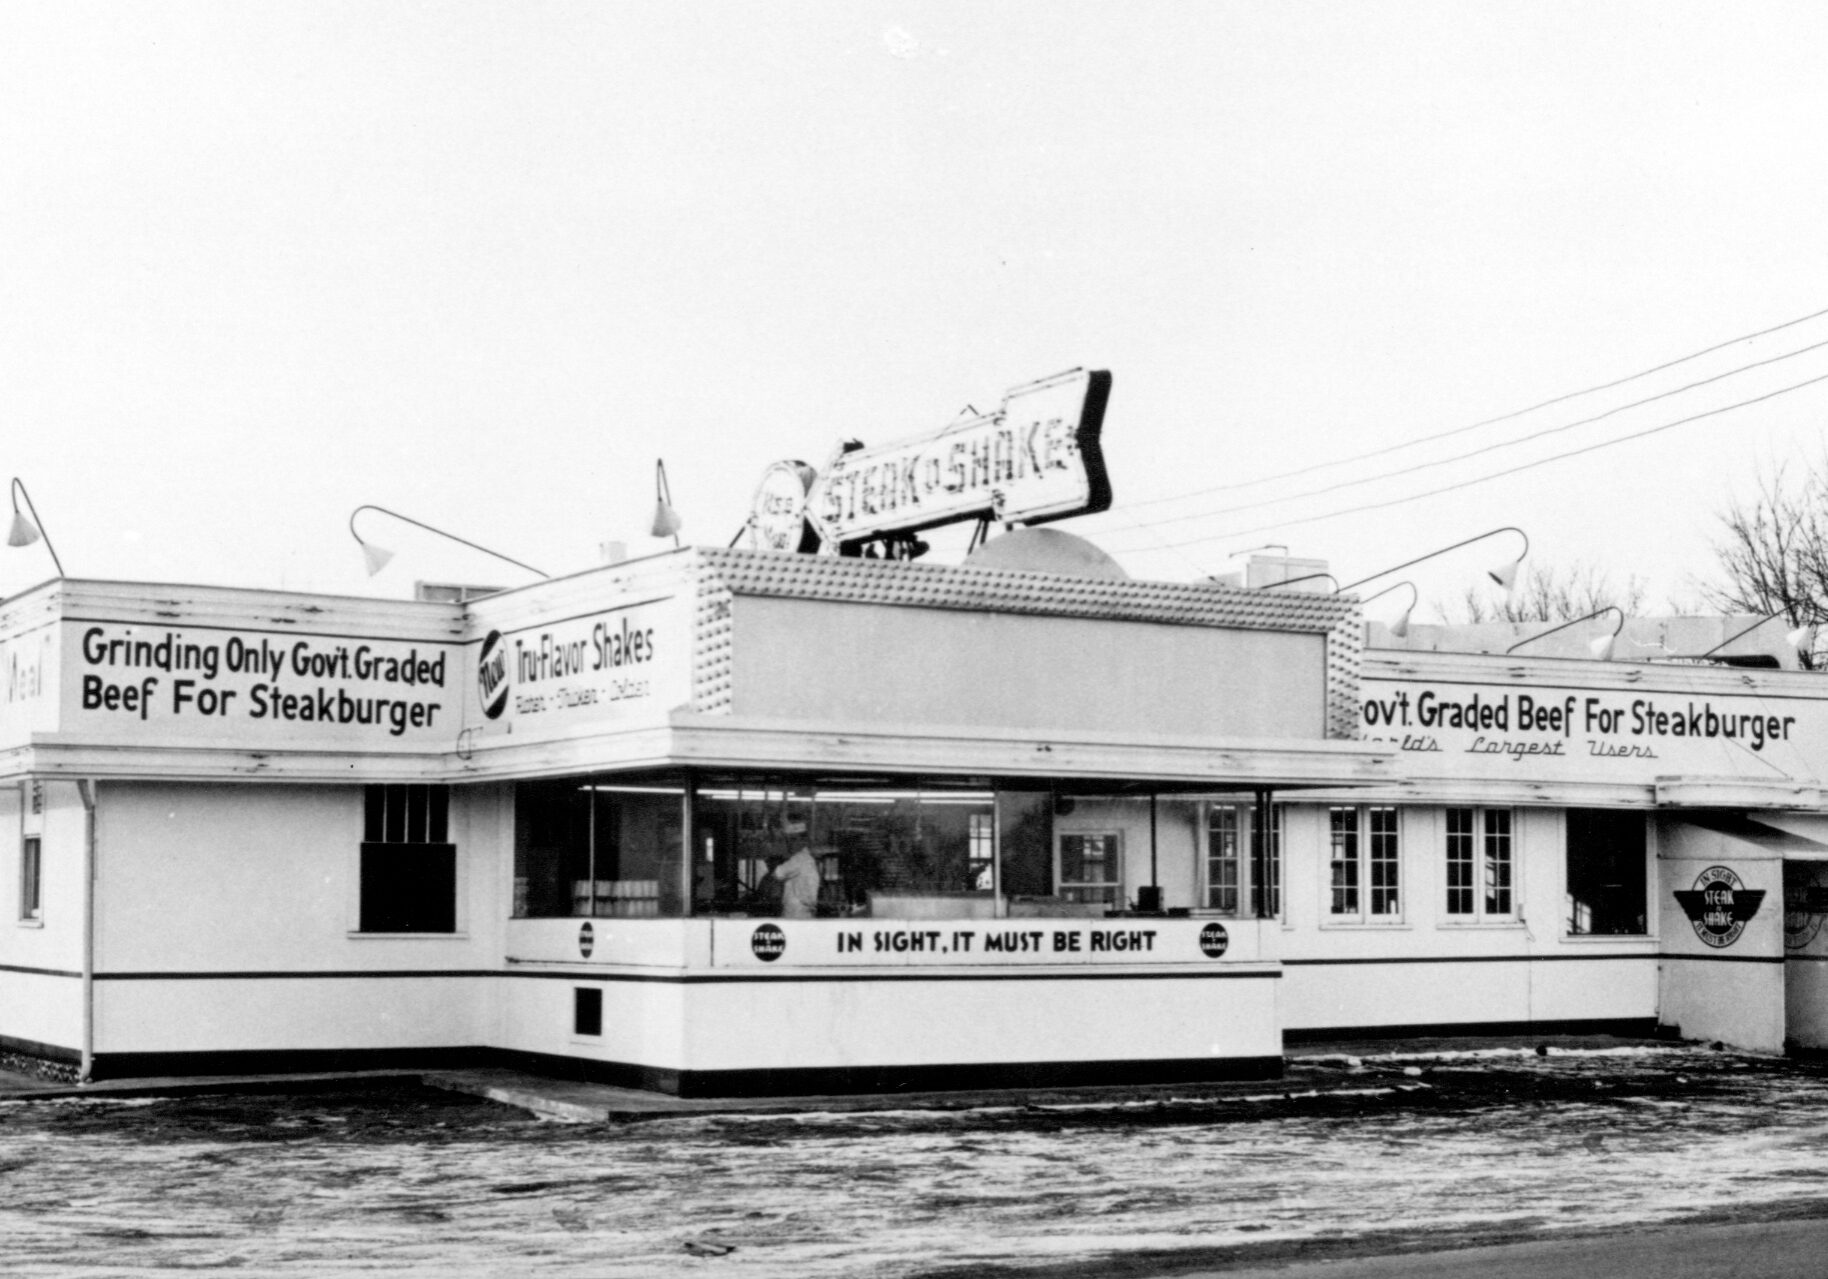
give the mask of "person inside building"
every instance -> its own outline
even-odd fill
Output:
[[[810,918],[816,915],[821,876],[818,862],[809,846],[802,844],[792,854],[777,865],[771,873],[771,877],[781,882],[782,892],[781,915],[787,918]]]

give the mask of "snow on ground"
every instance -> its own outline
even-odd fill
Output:
[[[634,1279],[660,1275],[907,1277],[935,1270],[1050,1265],[1145,1249],[1170,1254],[1404,1231],[1460,1236],[1601,1228],[1828,1199],[1828,1075],[1799,1065],[1687,1049],[1640,1054],[1369,1057],[1297,1066],[1281,1091],[1262,1084],[1183,1100],[780,1116],[709,1116],[600,1128],[542,1123],[471,1098],[407,1089],[308,1097],[0,1104],[0,1225],[10,1277],[225,1268],[270,1275],[544,1275]]]

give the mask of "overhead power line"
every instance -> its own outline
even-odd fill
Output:
[[[1295,502],[1337,491],[1441,467],[1596,423],[1623,412],[1764,367],[1791,359],[1828,346],[1828,338],[1801,348],[1748,364],[1662,392],[1620,405],[1576,421],[1545,428],[1441,458],[1346,480],[1295,493],[1222,508],[1167,517],[1147,522],[1157,527]]]
[[[1761,330],[1732,338],[1640,371],[1606,382],[1563,394],[1516,410],[1432,435],[1420,437],[1357,454],[1256,478],[1127,503],[1130,510],[1266,484],[1381,456],[1499,424],[1583,396],[1615,388],[1698,359],[1742,342],[1754,340],[1828,315],[1826,308]]]
[[[1176,550],[1216,540],[1243,536],[1338,518],[1348,515],[1389,508],[1486,483],[1514,474],[1651,436],[1682,426],[1771,400],[1828,380],[1826,373],[1757,396],[1635,432],[1421,492],[1324,513],[1211,534],[1176,542],[1162,542],[1160,548]]]

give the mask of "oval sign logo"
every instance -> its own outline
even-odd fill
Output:
[[[492,720],[500,717],[504,712],[510,690],[510,681],[508,676],[506,647],[499,631],[491,631],[484,640],[479,658],[477,685],[479,700],[486,717]]]
[[[773,962],[782,956],[786,946],[786,936],[778,926],[771,923],[764,923],[756,928],[752,934],[751,943],[752,950],[756,957],[764,962]]]
[[[806,519],[808,492],[816,477],[814,469],[800,461],[783,461],[771,465],[765,472],[753,498],[750,523],[754,549],[790,552],[809,552],[817,548],[817,536]]]
[[[1220,923],[1214,922],[1206,925],[1202,930],[1199,937],[1200,948],[1207,957],[1216,959],[1221,957],[1227,952],[1229,945],[1229,936],[1225,927]]]
[[[1721,948],[1733,945],[1742,935],[1748,922],[1755,917],[1765,895],[1765,891],[1746,889],[1737,873],[1726,866],[1712,866],[1701,872],[1691,890],[1676,891],[1674,895],[1692,924],[1699,940],[1709,947]]]
[[[590,957],[594,949],[594,931],[591,922],[586,922],[581,925],[578,936],[578,947],[582,956],[586,959]]]

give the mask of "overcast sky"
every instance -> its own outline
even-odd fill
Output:
[[[1105,434],[1117,509],[1066,525],[1111,548],[1135,575],[1179,580],[1224,569],[1229,552],[1271,541],[1326,559],[1348,580],[1504,523],[1528,529],[1536,560],[1643,577],[1655,605],[1710,572],[1718,509],[1776,461],[1819,459],[1828,382],[1514,475],[1400,500],[1828,375],[1828,346],[1574,427],[1579,419],[1828,339],[1826,316],[1634,382],[1415,448],[1346,460],[1505,414],[1828,308],[1828,8],[1814,4],[471,4],[20,4],[0,2],[0,468],[25,480],[70,575],[403,596],[417,577],[519,584],[525,574],[374,516],[362,528],[400,556],[371,580],[344,523],[358,503],[380,503],[557,573],[591,566],[606,539],[649,552],[654,458],[664,455],[688,539],[728,543],[766,464],[934,428],[1013,385],[1080,364],[1115,375]],[[1499,537],[1410,574],[1439,603],[1515,542]],[[51,575],[41,546],[0,552],[0,595]],[[1399,477],[1378,475],[1562,425],[1570,429]]]

